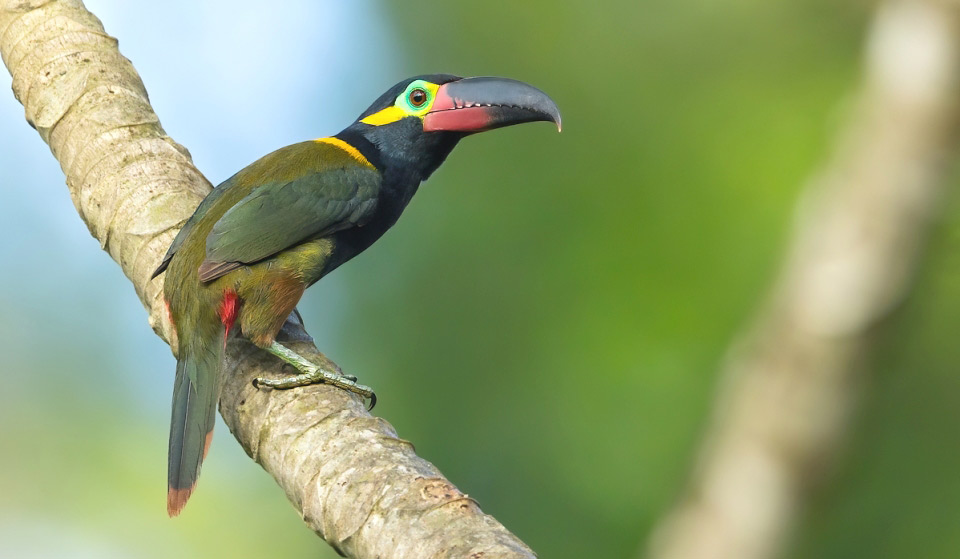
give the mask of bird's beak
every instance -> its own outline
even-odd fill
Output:
[[[472,77],[446,83],[440,86],[431,109],[423,118],[423,128],[425,132],[443,131],[476,132],[533,121],[552,121],[561,129],[561,118],[558,107],[545,93],[530,85],[516,80],[494,77]]]

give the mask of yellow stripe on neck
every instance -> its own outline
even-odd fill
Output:
[[[375,168],[363,154],[353,146],[344,140],[334,137],[327,137],[314,140],[315,142],[322,143],[326,143],[337,147],[348,153],[349,155],[360,163],[371,168]]]

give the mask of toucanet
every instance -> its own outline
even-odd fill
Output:
[[[550,121],[561,127],[558,106],[543,92],[520,81],[491,77],[460,78],[452,75],[424,75],[402,81],[383,94],[357,120],[335,136],[290,145],[261,158],[222,183],[205,198],[175,238],[153,277],[165,272],[164,298],[179,341],[169,442],[167,511],[172,516],[179,514],[192,493],[211,440],[224,363],[224,351],[229,337],[239,335],[295,367],[299,374],[285,379],[258,379],[255,384],[280,389],[326,382],[368,398],[375,398],[372,391],[352,378],[317,366],[274,340],[306,288],[370,246],[395,223],[422,181],[427,180],[465,135],[531,121]]]

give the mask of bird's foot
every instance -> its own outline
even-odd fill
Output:
[[[357,377],[326,370],[309,361],[297,353],[276,342],[275,342],[266,350],[293,366],[300,374],[279,379],[256,378],[253,383],[256,388],[265,387],[282,390],[315,384],[329,384],[358,395],[371,401],[368,409],[372,410],[377,401],[376,394],[370,387],[357,383]]]
[[[329,384],[361,396],[362,398],[370,400],[369,410],[373,408],[376,403],[376,394],[371,388],[356,382],[356,377],[336,373],[315,367],[313,371],[278,379],[257,378],[252,382],[256,388],[265,387],[282,390],[315,384]]]

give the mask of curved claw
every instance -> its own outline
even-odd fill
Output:
[[[375,407],[377,402],[377,398],[376,393],[371,391],[370,396],[370,403],[367,409],[368,412],[372,411],[374,407]]]

